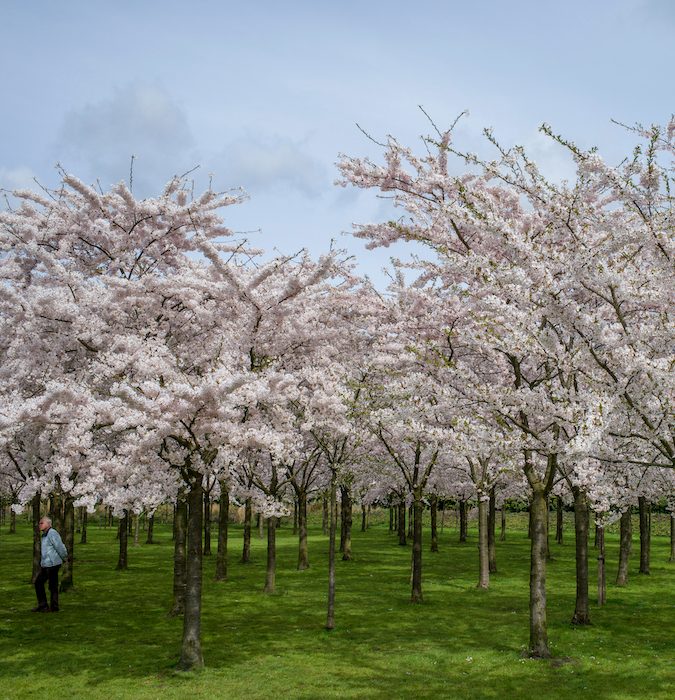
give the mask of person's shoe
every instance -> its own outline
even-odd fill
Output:
[[[37,606],[31,609],[32,612],[48,612],[50,611],[49,607],[45,606]]]

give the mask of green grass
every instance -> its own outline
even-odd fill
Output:
[[[574,605],[574,550],[571,530],[563,546],[553,544],[548,582],[549,636],[556,660],[536,661],[521,657],[528,640],[528,542],[523,531],[508,530],[506,543],[498,543],[498,568],[488,592],[475,589],[477,561],[475,530],[467,544],[458,545],[455,529],[446,528],[440,539],[441,552],[431,555],[425,542],[424,605],[409,604],[409,548],[400,548],[382,521],[363,533],[354,528],[354,561],[337,563],[336,630],[325,632],[326,540],[317,528],[311,530],[309,571],[296,572],[296,540],[287,524],[278,533],[277,595],[264,595],[264,542],[253,535],[253,563],[239,564],[241,530],[231,527],[229,581],[214,583],[215,556],[204,560],[203,645],[206,670],[184,675],[173,670],[179,654],[182,621],[165,615],[171,600],[172,545],[168,526],[156,528],[158,545],[129,546],[129,571],[115,572],[116,546],[114,530],[90,526],[88,544],[76,547],[75,590],[62,595],[60,614],[33,615],[34,593],[30,583],[30,529],[22,523],[17,535],[0,534],[0,697],[139,698],[435,698],[675,698],[675,565],[667,563],[668,539],[656,536],[652,543],[652,575],[638,576],[636,541],[628,588],[615,588],[617,536],[608,535],[608,604],[603,608],[592,607],[593,625],[579,630],[569,624]],[[508,526],[522,522],[513,516]]]

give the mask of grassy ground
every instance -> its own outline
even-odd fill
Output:
[[[431,555],[425,548],[424,605],[413,606],[408,602],[410,548],[399,547],[383,522],[363,533],[354,528],[354,561],[338,562],[336,631],[325,632],[326,540],[317,528],[311,530],[309,571],[295,571],[296,541],[288,525],[280,529],[276,595],[264,595],[264,544],[254,535],[252,564],[237,563],[241,540],[239,527],[232,527],[230,577],[226,583],[213,582],[214,557],[204,559],[203,651],[207,668],[199,674],[180,674],[173,670],[179,651],[182,621],[165,615],[171,601],[171,544],[169,527],[157,528],[157,544],[129,548],[130,570],[115,572],[116,546],[114,530],[90,526],[87,545],[76,547],[75,590],[62,595],[60,614],[31,614],[35,594],[30,583],[30,528],[21,524],[17,535],[0,534],[0,697],[141,698],[533,698],[675,698],[675,565],[667,563],[668,543],[666,537],[654,537],[651,576],[638,576],[635,551],[628,588],[615,588],[617,536],[608,536],[608,603],[602,610],[592,606],[593,626],[579,630],[569,625],[574,603],[574,550],[570,530],[563,546],[552,544],[554,558],[549,567],[549,633],[555,660],[542,662],[521,657],[528,638],[528,542],[524,531],[509,530],[506,543],[498,543],[498,568],[488,592],[475,590],[477,559],[475,530],[467,544],[458,545],[456,530],[446,527],[440,539],[441,552]]]

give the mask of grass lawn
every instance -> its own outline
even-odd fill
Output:
[[[513,528],[525,520],[513,515],[505,542],[498,542],[498,569],[487,592],[477,590],[476,532],[472,529],[468,543],[458,544],[456,530],[446,527],[440,538],[440,553],[424,552],[424,604],[409,604],[410,547],[402,548],[382,521],[363,533],[354,527],[352,562],[337,561],[336,630],[325,632],[326,558],[327,540],[316,526],[310,530],[310,570],[296,572],[297,543],[287,524],[278,533],[277,594],[263,595],[265,544],[253,533],[251,565],[240,565],[241,529],[231,525],[229,581],[214,583],[215,555],[204,560],[203,647],[206,670],[186,675],[172,670],[179,656],[182,620],[167,617],[172,588],[172,546],[169,526],[156,526],[157,545],[129,546],[129,571],[115,572],[117,549],[114,530],[89,525],[87,545],[76,545],[75,589],[61,596],[61,613],[33,615],[34,591],[29,583],[31,550],[29,526],[20,523],[17,535],[0,534],[0,699],[56,697],[68,698],[248,698],[566,698],[675,698],[675,565],[667,563],[669,548],[666,536],[652,537],[652,575],[638,576],[638,542],[634,540],[629,585],[623,589],[613,586],[618,552],[617,535],[607,535],[608,603],[603,609],[592,606],[593,626],[581,629],[571,627],[575,588],[573,532],[567,527],[563,546],[553,545],[548,577],[549,635],[555,660],[537,661],[520,657],[528,641],[528,542],[525,532]]]

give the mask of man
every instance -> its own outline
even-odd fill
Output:
[[[58,596],[58,572],[62,563],[67,557],[67,551],[58,532],[52,528],[52,520],[48,517],[42,517],[39,523],[39,529],[42,534],[41,547],[41,568],[36,578],[35,583],[38,604],[32,612],[55,612],[59,611]],[[48,581],[51,605],[48,607],[44,583]]]

